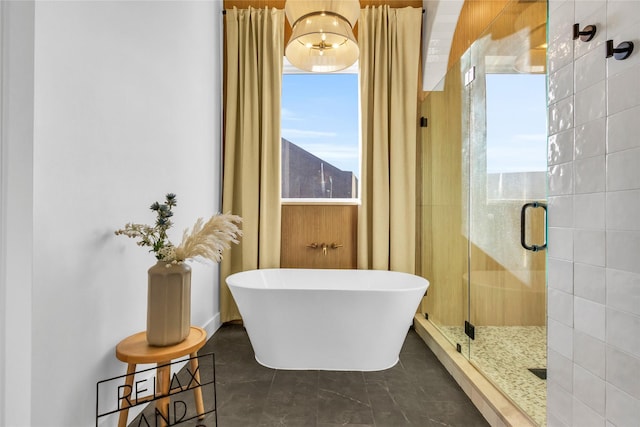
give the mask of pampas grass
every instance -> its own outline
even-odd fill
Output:
[[[213,215],[206,223],[203,218],[199,218],[193,226],[191,230],[186,229],[183,234],[183,238],[181,244],[175,248],[175,261],[181,262],[187,259],[206,260],[216,263],[220,262],[222,258],[222,253],[225,249],[229,249],[231,243],[239,243],[238,238],[243,234],[238,226],[242,221],[241,217],[228,213]]]
[[[236,215],[218,213],[205,222],[203,218],[198,219],[191,230],[186,229],[183,234],[182,243],[177,247],[172,244],[167,235],[167,231],[174,223],[170,220],[173,216],[172,207],[177,206],[177,199],[175,193],[168,193],[164,203],[154,202],[149,208],[157,214],[156,222],[154,226],[144,224],[130,223],[126,224],[124,228],[115,231],[115,234],[138,239],[137,245],[151,247],[150,252],[154,252],[157,260],[167,262],[167,268],[172,264],[181,263],[189,259],[207,260],[218,264],[222,259],[222,253],[225,249],[229,249],[231,243],[239,243],[239,237],[243,235],[238,226],[242,221],[242,217]]]

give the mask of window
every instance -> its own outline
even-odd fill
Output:
[[[288,73],[283,74],[281,131],[282,137],[282,199],[357,199],[360,164],[359,145],[359,112],[358,75],[354,73],[311,74]]]
[[[546,79],[545,74],[487,74],[486,78],[487,164],[487,193],[489,199],[546,199],[547,144]]]

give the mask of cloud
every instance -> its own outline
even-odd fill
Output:
[[[303,118],[299,116],[292,110],[284,108],[282,108],[281,111],[281,116],[282,120],[295,121],[301,121],[304,119]]]
[[[323,138],[330,137],[332,138],[337,136],[336,132],[319,131],[296,129],[286,128],[282,128],[281,131],[283,137],[290,140],[295,143],[294,138]]]

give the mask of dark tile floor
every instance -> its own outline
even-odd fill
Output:
[[[488,425],[477,409],[424,343],[413,330],[409,331],[400,355],[400,362],[390,370],[374,372],[298,371],[276,370],[263,367],[255,361],[252,348],[244,327],[237,325],[224,325],[209,340],[199,354],[215,353],[218,426],[222,427],[285,426],[309,427],[352,426],[394,427],[399,426],[459,426],[468,427]],[[189,424],[193,426],[215,426],[215,414],[211,413],[204,420]],[[208,358],[200,362],[203,373],[210,369],[207,365]],[[130,425],[144,425],[138,416]]]

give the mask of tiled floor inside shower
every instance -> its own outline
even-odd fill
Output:
[[[468,337],[464,333],[464,327],[439,326],[450,341],[461,344],[463,354],[469,357],[480,368],[483,373],[533,419],[540,426],[546,426],[546,381],[533,374],[529,369],[546,369],[546,326],[475,326],[475,340],[471,341],[471,348],[469,353]]]

